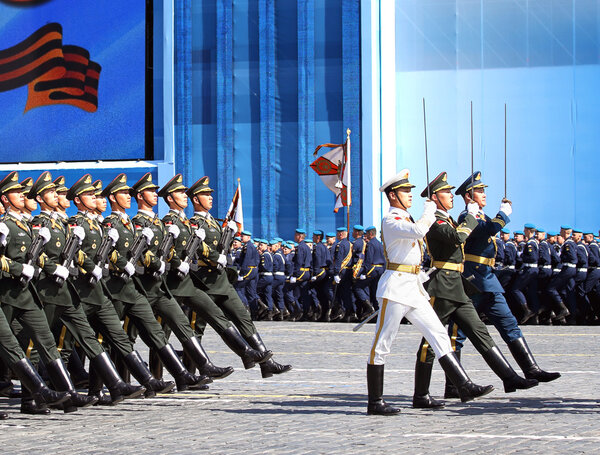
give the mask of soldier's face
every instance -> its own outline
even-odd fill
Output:
[[[105,197],[98,197],[97,195],[96,200],[96,212],[101,214],[102,213],[106,210],[107,206],[107,201]]]
[[[572,234],[572,237],[575,242],[579,242],[581,240],[582,236],[582,234],[578,232]]]
[[[119,206],[125,209],[129,209],[131,206],[131,197],[128,190],[122,190],[113,194],[113,196],[112,196],[116,202]]]
[[[346,239],[348,234],[347,231],[338,231],[336,235],[338,240]]]
[[[154,190],[149,189],[141,192],[143,199],[146,203],[152,207],[156,206],[158,202],[158,196],[156,191]]]
[[[555,236],[550,236],[548,237],[548,241],[551,245],[552,244],[556,243],[557,239],[557,237]]]
[[[593,242],[594,238],[593,234],[585,234],[584,237],[585,242],[588,243],[588,244]]]
[[[59,205],[59,197],[55,189],[50,189],[45,191],[44,191],[41,196],[40,195],[42,201],[48,208],[52,209],[56,209]]]
[[[174,192],[173,191],[170,195],[170,196],[173,201],[178,207],[185,208],[188,206],[188,198],[184,190],[179,190]]]
[[[358,239],[358,238],[362,237],[363,233],[362,231],[354,230],[353,231],[353,237],[354,239]]]
[[[411,188],[398,188],[397,190],[390,192],[388,198],[391,206],[398,208],[407,209],[412,206],[412,199]]]
[[[296,231],[294,240],[296,243],[300,243],[305,238],[305,234],[302,234],[297,232]]]
[[[241,247],[241,242],[238,240],[234,240],[232,244],[232,248],[236,249]]]
[[[566,239],[571,236],[572,231],[570,230],[562,229],[561,227],[560,236],[564,239]]]
[[[60,192],[62,193],[58,193],[58,206],[63,209],[69,208],[71,204],[71,203],[67,198],[67,192]]]
[[[280,244],[277,243],[270,246],[272,252],[274,253],[278,251],[280,247]]]
[[[477,188],[473,190],[473,201],[477,203],[481,207],[479,208],[484,208],[486,205],[486,196],[484,188]],[[466,197],[469,200],[466,202],[469,202],[471,198],[471,191],[468,191]]]
[[[291,251],[291,249],[287,247],[283,247],[282,249],[284,254],[286,254],[286,255],[290,253]]]
[[[326,242],[329,245],[333,245],[335,242],[335,237],[327,237]]]
[[[93,211],[96,209],[97,205],[97,201],[96,196],[94,192],[86,192],[77,197],[83,206],[84,209],[88,211]],[[77,200],[74,201],[77,202]]]
[[[243,243],[245,243],[249,241],[251,237],[248,235],[243,235],[241,236],[242,242]]]
[[[505,242],[509,241],[510,237],[510,234],[506,233],[502,233],[501,235],[501,239]]]
[[[451,189],[444,189],[446,190],[441,190],[432,195],[432,199],[436,204],[439,209],[447,211],[453,208],[453,200],[454,196],[450,190]]]
[[[5,197],[7,201],[13,207],[18,210],[22,210],[24,207],[25,201],[24,203],[25,198],[21,190],[14,190],[10,191],[3,196],[3,200]]]
[[[37,202],[33,199],[24,198],[24,209],[30,213],[36,210],[37,210],[38,206]]]
[[[524,240],[524,236],[521,234],[516,234],[515,237],[515,241],[518,243],[523,241]]]
[[[212,209],[213,202],[213,198],[211,193],[200,193],[195,196],[198,200],[200,204],[204,209],[204,210],[208,211]]]

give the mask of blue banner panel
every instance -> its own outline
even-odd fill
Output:
[[[24,7],[8,0],[0,2],[0,162],[24,162],[145,159],[146,0],[106,0],[101,2],[90,0],[49,0]]]

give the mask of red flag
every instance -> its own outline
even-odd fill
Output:
[[[351,186],[350,163],[350,139],[348,135],[347,140],[344,144],[333,144],[329,143],[320,145],[315,149],[314,156],[323,147],[332,148],[332,150],[324,154],[313,162],[310,166],[321,178],[323,182],[336,196],[336,201],[333,212],[337,213],[340,207],[351,205]]]
[[[238,186],[234,195],[228,211],[222,226],[226,227],[229,222],[235,222],[237,226],[237,232],[238,236],[244,228],[243,227],[243,212],[242,201],[241,186],[238,178]]]

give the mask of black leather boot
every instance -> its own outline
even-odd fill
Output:
[[[90,365],[89,372],[89,380],[88,395],[98,398],[98,400],[95,404],[95,406],[112,406],[116,404],[112,400],[110,396],[104,392],[104,385],[101,378],[96,370],[93,365]]]
[[[289,365],[283,365],[276,362],[271,358],[270,359],[260,364],[261,372],[263,378],[268,378],[276,374],[281,374],[291,370],[293,366]],[[257,333],[246,339],[249,345],[253,348],[259,351],[264,352],[268,351],[265,346],[259,334]]]
[[[163,365],[159,355],[156,349],[150,347],[149,352],[149,369],[154,378],[158,379],[162,379],[163,375]]]
[[[524,324],[536,314],[533,311],[532,312],[526,303],[521,306],[523,314],[519,320],[519,325]]]
[[[154,397],[158,393],[167,393],[173,390],[176,384],[172,381],[165,381],[154,378],[140,355],[137,351],[133,351],[124,358],[125,363],[135,379],[146,388],[145,397],[148,398]]]
[[[256,363],[261,363],[265,362],[271,358],[273,354],[271,351],[266,351],[262,352],[252,348],[240,334],[234,326],[230,327],[220,334],[222,339],[233,352],[241,358],[245,369],[249,369],[254,367]]]
[[[135,386],[124,382],[119,375],[113,363],[107,353],[105,352],[90,360],[90,364],[97,372],[108,389],[112,400],[113,404],[119,403],[125,399],[130,399],[137,398],[144,394],[146,390],[144,386]]]
[[[537,364],[534,357],[529,348],[524,338],[522,337],[507,343],[510,351],[520,368],[521,368],[527,379],[534,379],[540,382],[549,382],[559,378],[561,374],[557,372],[547,372],[541,369]]]
[[[212,379],[207,376],[196,376],[190,373],[187,370],[171,345],[168,344],[158,350],[157,352],[164,366],[174,378],[176,382],[177,390],[181,392],[189,389],[194,390],[207,390],[208,388],[207,384],[212,382]]]
[[[89,374],[85,369],[82,361],[76,350],[73,350],[70,356],[67,364],[67,368],[73,382],[76,388],[87,388],[89,384]]]
[[[33,415],[46,415],[50,414],[50,411],[46,405],[47,404],[37,404],[34,400],[31,394],[27,388],[23,386],[22,389],[20,412],[24,414]]]
[[[0,412],[0,420],[4,420],[8,419],[8,414],[4,413],[5,412]]]
[[[458,391],[456,387],[451,381],[447,374],[445,377],[445,384],[444,399],[453,399],[460,398]],[[455,356],[460,363],[461,355],[461,350],[455,352]]]
[[[192,359],[201,375],[206,375],[213,379],[222,379],[232,374],[234,370],[231,366],[225,367],[220,367],[216,366],[212,363],[197,337],[194,336],[189,339],[181,343],[184,350],[190,357]]]
[[[570,316],[570,312],[562,300],[555,304],[554,307],[555,319],[559,320],[567,317]]]
[[[266,305],[259,297],[257,300],[258,309],[257,312],[257,316],[258,320],[262,320],[268,315],[269,311],[268,305]]]
[[[57,359],[45,365],[51,381],[57,390],[69,392],[70,396],[69,400],[65,402],[62,406],[65,413],[75,412],[79,408],[84,408],[92,406],[97,402],[97,398],[80,394],[77,392],[65,366],[61,359]]]
[[[374,312],[375,312],[375,310],[371,304],[369,300],[364,300],[360,302],[363,308],[363,311],[361,319],[363,319],[363,320]]]
[[[36,370],[26,357],[12,365],[12,369],[21,382],[22,385],[30,392],[31,396],[39,406],[45,404],[52,405],[59,405],[67,401],[71,396],[69,392],[57,392],[49,388],[41,378]]]
[[[482,355],[484,359],[498,377],[503,380],[505,392],[508,393],[514,392],[518,389],[528,389],[537,385],[538,385],[538,381],[534,379],[528,379],[520,377],[513,369],[499,350],[497,346],[494,346]]]
[[[429,409],[442,408],[445,406],[444,401],[434,399],[429,392],[429,388],[433,364],[418,361],[417,359],[415,367],[415,379],[413,401],[413,408]]]
[[[13,391],[14,387],[12,381],[1,381],[0,384],[0,396],[5,397],[10,397]]]
[[[491,385],[485,386],[480,386],[473,383],[469,378],[459,361],[454,351],[439,358],[439,362],[449,379],[456,387],[462,402],[467,402],[472,400],[475,398],[489,394],[495,388]]]
[[[110,357],[115,367],[118,374],[123,381],[127,383],[131,382],[130,376],[130,372],[125,362],[123,357],[115,350],[110,353]]]
[[[400,409],[388,405],[383,399],[384,373],[384,365],[375,365],[367,364],[368,403],[367,412],[368,415],[382,415],[386,416],[400,414]]]

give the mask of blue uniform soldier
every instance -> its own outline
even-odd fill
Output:
[[[311,273],[312,251],[305,241],[306,233],[304,229],[297,228],[295,232],[295,241],[297,245],[295,249],[295,253],[292,259],[293,269],[290,279],[290,283],[293,287],[295,301],[299,304],[298,309],[295,315],[297,320],[301,319],[304,314],[307,314],[310,306],[306,295],[307,287],[311,277]]]
[[[351,287],[352,279],[352,275],[350,269],[350,263],[352,255],[351,245],[347,238],[348,234],[347,228],[340,226],[337,230],[337,241],[334,247],[333,258],[333,270],[334,294],[333,299],[337,301],[332,302],[333,307],[331,317],[332,321],[345,319],[346,314],[351,319],[354,312]]]
[[[259,255],[251,239],[252,235],[250,231],[241,231],[242,248],[237,259],[239,274],[236,288],[241,299],[244,304],[255,317],[258,310],[258,297],[256,293],[255,283],[254,279],[258,276],[258,271]]]
[[[588,272],[588,265],[589,250],[587,245],[583,240],[583,232],[578,229],[573,229],[573,239],[577,244],[577,263],[576,274],[574,280],[575,284],[576,304],[576,314],[573,322],[579,324],[584,324],[586,317],[590,310],[589,302],[585,290],[585,283]]]
[[[559,272],[550,282],[547,289],[556,321],[564,323],[564,319],[570,315],[575,304],[574,299],[570,298],[572,296],[574,287],[574,279],[576,274],[577,260],[577,246],[571,237],[572,233],[572,228],[567,225],[561,226],[560,236],[565,239],[561,247],[560,254],[561,267]],[[564,302],[567,297],[570,297],[567,301],[569,305],[568,310]]]
[[[312,275],[308,290],[309,301],[311,302],[314,309],[308,316],[310,320],[315,321],[320,320],[323,310],[323,306],[320,302],[326,302],[329,296],[326,289],[327,279],[327,271],[331,264],[329,252],[323,241],[324,233],[320,230],[314,230],[313,235],[312,264]]]
[[[456,195],[461,195],[467,205],[472,201],[478,203],[480,210],[476,217],[478,223],[466,241],[464,249],[465,254],[464,277],[480,291],[473,296],[473,302],[477,310],[484,313],[495,326],[504,340],[508,345],[511,353],[524,373],[527,381],[533,381],[534,385],[537,381],[546,382],[559,378],[560,373],[548,373],[539,368],[512,313],[504,297],[503,290],[498,280],[492,271],[496,254],[495,236],[509,221],[509,216],[512,212],[512,204],[507,200],[502,201],[497,215],[492,219],[484,213],[483,209],[486,205],[485,185],[481,180],[481,174],[478,170],[464,182],[456,191]],[[456,340],[456,350],[460,350],[465,340],[465,335],[459,331]],[[467,216],[466,209],[457,220],[461,223]],[[457,329],[454,323],[449,326],[450,333],[454,334]],[[502,378],[499,369],[493,370]]]
[[[368,296],[360,285],[360,281],[364,281],[366,279],[364,263],[367,243],[364,239],[364,227],[361,225],[353,225],[353,236],[354,240],[352,246],[352,256],[351,263],[353,283],[352,290],[352,296],[355,303],[356,310],[359,320],[365,316],[371,314],[374,310],[371,304]]]
[[[275,308],[278,310],[279,314],[274,317],[275,320],[284,320],[288,318],[290,314],[288,310],[285,308],[284,299],[284,287],[286,279],[285,268],[285,256],[282,251],[281,247],[283,239],[276,237],[270,241],[270,249],[273,260],[273,273],[272,296]]]
[[[365,231],[364,239],[366,247],[365,248],[363,271],[356,282],[354,288],[354,292],[357,299],[361,304],[363,308],[362,319],[374,311],[373,300],[379,278],[384,271],[385,263],[385,259],[381,242],[376,237],[376,230],[375,226],[368,226]]]
[[[535,236],[535,224],[527,223],[524,228],[524,235],[526,239],[523,243],[521,255],[522,264],[508,289],[508,294],[514,301],[517,307],[521,312],[521,317],[518,324],[523,324],[536,314],[529,307],[527,302],[531,305],[535,297],[536,287],[534,286],[537,282],[538,274],[539,246]]]
[[[274,310],[272,294],[273,276],[273,258],[271,254],[268,250],[268,241],[265,239],[259,239],[258,251],[260,256],[260,261],[258,267],[259,278],[258,276],[257,291],[258,295],[261,301],[267,305],[267,309],[262,309],[259,313],[259,318],[267,320],[273,320],[273,317],[280,312],[279,311],[275,312]]]
[[[588,271],[584,286],[584,289],[590,305],[590,312],[587,318],[587,323],[596,323],[600,315],[597,306],[598,300],[595,290],[600,282],[600,248],[598,244],[594,239],[593,232],[590,230],[584,232],[584,240],[588,247],[589,256],[588,257]]]
[[[502,263],[500,264],[496,263],[495,273],[503,289],[508,289],[509,286],[515,274],[515,270],[517,255],[517,248],[515,243],[510,238],[510,230],[504,227],[500,232],[500,240],[503,244]],[[498,246],[498,251],[500,251],[500,246]]]

